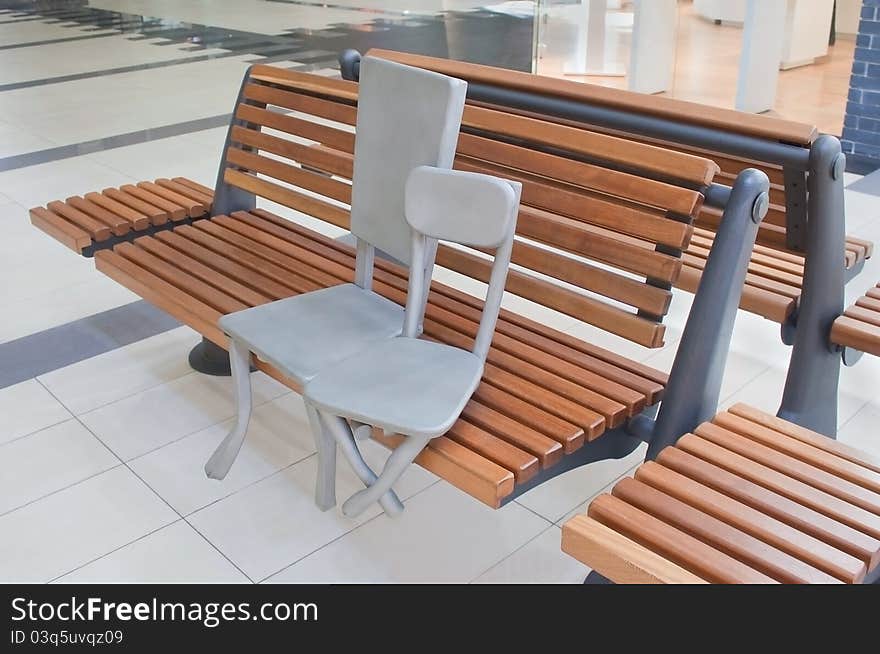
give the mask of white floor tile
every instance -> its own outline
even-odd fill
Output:
[[[71,418],[71,414],[37,380],[30,380],[0,389],[0,445],[17,438]]]
[[[869,403],[861,409],[848,421],[842,427],[839,431],[837,437],[840,441],[869,453],[880,458],[880,432],[878,432],[878,424],[880,424],[880,403]]]
[[[73,414],[81,414],[133,394],[192,373],[187,360],[188,351],[201,340],[201,336],[187,327],[181,327],[56,370],[38,378]]]
[[[271,578],[272,582],[301,582],[405,583],[409,582],[462,583],[469,581],[509,555],[548,527],[548,522],[514,502],[498,510],[493,510],[442,481],[412,498],[407,504],[406,511],[396,519],[381,515]]]
[[[475,579],[473,583],[490,584],[558,583],[581,584],[589,572],[587,567],[561,550],[561,529],[554,525],[518,550]]]
[[[4,513],[115,466],[120,461],[74,418],[0,446],[0,514]]]
[[[235,412],[231,377],[213,377],[194,372],[185,376],[83,414],[81,419],[113,452],[126,461],[231,417]],[[251,376],[255,404],[259,405],[290,390],[262,373],[255,373]]]
[[[572,470],[547,481],[518,497],[516,501],[552,522],[556,522],[570,511],[590,498],[644,459],[647,445],[642,445],[629,455],[619,460],[603,460]]]
[[[51,580],[176,520],[178,516],[123,465],[101,474],[0,517],[0,534],[15,534],[14,538],[0,538],[0,579],[4,582],[43,582]]]
[[[58,583],[249,583],[248,579],[227,560],[187,523],[179,520],[70,573],[58,579]]]
[[[345,518],[338,507],[322,513],[314,504],[314,490],[316,475],[316,457],[312,456],[287,469],[191,515],[188,519],[199,531],[252,579],[259,581],[332,541],[381,511],[376,505],[356,519]],[[413,503],[406,499],[434,482],[434,477],[417,466],[412,466],[394,488],[406,504]],[[340,455],[338,463],[337,496],[340,503],[363,486]],[[375,470],[387,456],[387,451],[372,442],[360,443],[365,458]]]
[[[199,509],[314,453],[315,449],[301,397],[292,392],[256,408],[252,416],[246,440],[234,464],[225,479],[220,481],[207,478],[204,471],[205,463],[232,426],[231,420],[198,432],[131,461],[130,466],[154,490],[174,507],[180,514],[185,516]]]
[[[48,292],[19,301],[11,303],[4,308],[9,314],[15,316],[15,320],[0,322],[0,343],[12,340],[132,302],[140,299],[137,295],[109,278],[94,271],[94,279],[70,286],[65,286],[63,277],[57,279],[59,286]]]

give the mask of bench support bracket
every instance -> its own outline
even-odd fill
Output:
[[[845,273],[841,261],[845,248],[844,201],[842,177],[838,173],[842,155],[839,139],[824,135],[815,140],[811,148],[808,184],[808,213],[803,291],[798,310],[798,321],[786,383],[778,416],[834,439],[837,429],[837,400],[841,355],[830,342],[830,333],[834,320],[843,313]]]

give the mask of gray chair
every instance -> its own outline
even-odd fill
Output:
[[[237,410],[236,424],[207,462],[205,470],[209,478],[224,479],[244,442],[252,406],[249,367],[251,352],[300,384],[304,384],[326,366],[349,357],[371,344],[400,334],[405,314],[402,307],[371,291],[375,248],[406,264],[410,262],[410,230],[404,218],[404,187],[409,171],[422,164],[446,168],[452,167],[466,94],[466,83],[443,75],[368,56],[363,61],[359,93],[351,203],[351,233],[357,238],[354,284],[344,284],[258,306],[222,317],[218,323],[230,339],[230,354]],[[319,478],[317,500],[322,509],[335,505],[334,479]],[[319,439],[317,445],[319,459],[335,459],[335,447]],[[311,410],[308,416],[317,435],[317,418]]]
[[[323,369],[304,388],[305,405],[317,411],[323,435],[316,435],[317,439],[335,440],[360,477],[369,479],[366,489],[355,494],[343,504],[343,513],[353,518],[375,501],[380,501],[387,514],[394,515],[404,508],[391,487],[432,438],[443,435],[452,427],[479,384],[498,317],[511,256],[521,185],[481,174],[421,167],[411,172],[406,187],[406,219],[412,229],[412,258],[403,335],[376,343],[340,363]],[[479,248],[496,248],[484,307],[472,351],[418,338],[426,304],[437,239]],[[376,476],[363,460],[351,426],[367,425],[406,437],[390,455],[380,475]],[[328,458],[322,476],[336,476]]]

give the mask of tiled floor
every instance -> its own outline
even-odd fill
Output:
[[[300,581],[581,582],[587,570],[559,551],[560,524],[641,460],[641,451],[622,461],[597,463],[560,476],[494,512],[419,467],[412,468],[396,488],[408,506],[403,516],[392,521],[374,509],[355,521],[336,510],[321,514],[311,502],[316,460],[300,398],[262,374],[254,375],[257,400],[252,429],[232,472],[222,483],[206,479],[201,466],[227,429],[233,410],[230,380],[196,374],[186,364],[186,354],[200,336],[182,326],[0,390],[0,581],[168,581],[285,582]],[[212,127],[169,138],[150,138],[152,128],[226,114],[250,55],[246,53],[211,60],[0,91],[0,221],[3,227],[0,344],[132,301],[135,296],[93,270],[93,263],[71,254],[28,225],[27,208],[59,197],[151,177],[182,174],[212,186],[225,129]],[[66,27],[40,20],[10,26],[0,13],[0,70],[11,73],[3,84],[204,54],[183,41],[160,46],[115,36],[54,44],[55,55],[36,60],[25,56],[31,46],[4,50],[3,46],[89,34],[85,25]],[[317,30],[372,24],[378,14],[356,9],[331,10],[255,0],[207,4],[193,1],[102,0],[91,5],[168,18],[275,35],[306,25]],[[789,354],[773,324],[742,312],[738,318],[722,392],[724,405],[743,400],[775,411]],[[875,420],[880,419],[880,361],[867,357],[855,368],[842,371],[840,411],[840,439],[880,454]],[[650,351],[512,297],[507,304],[554,326],[660,368],[670,368],[691,300],[680,292],[670,310],[667,347]],[[143,131],[144,143],[65,153],[61,159],[3,169],[7,157],[103,139]],[[877,196],[847,190],[849,232],[880,242],[880,201]],[[880,257],[875,257],[848,290],[851,300],[880,277]],[[360,485],[343,463],[338,486],[342,498]],[[414,3],[360,2],[360,8],[401,11]],[[367,459],[379,463],[385,451],[375,444],[367,446]],[[418,12],[430,17],[441,5],[424,0]],[[441,3],[446,10],[472,7],[464,2]],[[456,275],[446,272],[443,279],[464,285]]]

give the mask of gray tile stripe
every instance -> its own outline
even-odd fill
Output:
[[[236,56],[242,56],[242,52],[232,51],[224,52],[173,59],[159,62],[153,62],[108,69],[26,81],[0,85],[0,92],[8,91],[80,80],[138,71],[181,65],[214,59],[218,59]]]
[[[105,33],[91,34],[38,41],[11,44],[0,46],[0,50],[5,50],[53,44],[93,39],[119,35],[119,31],[113,31]]]
[[[216,127],[228,125],[232,114],[221,114],[213,116],[119,135],[17,155],[0,159],[0,172],[21,168],[131,145],[138,144]]]
[[[176,320],[141,299],[135,302],[8,342],[0,344],[0,388],[6,387],[161,333],[180,326]]]

